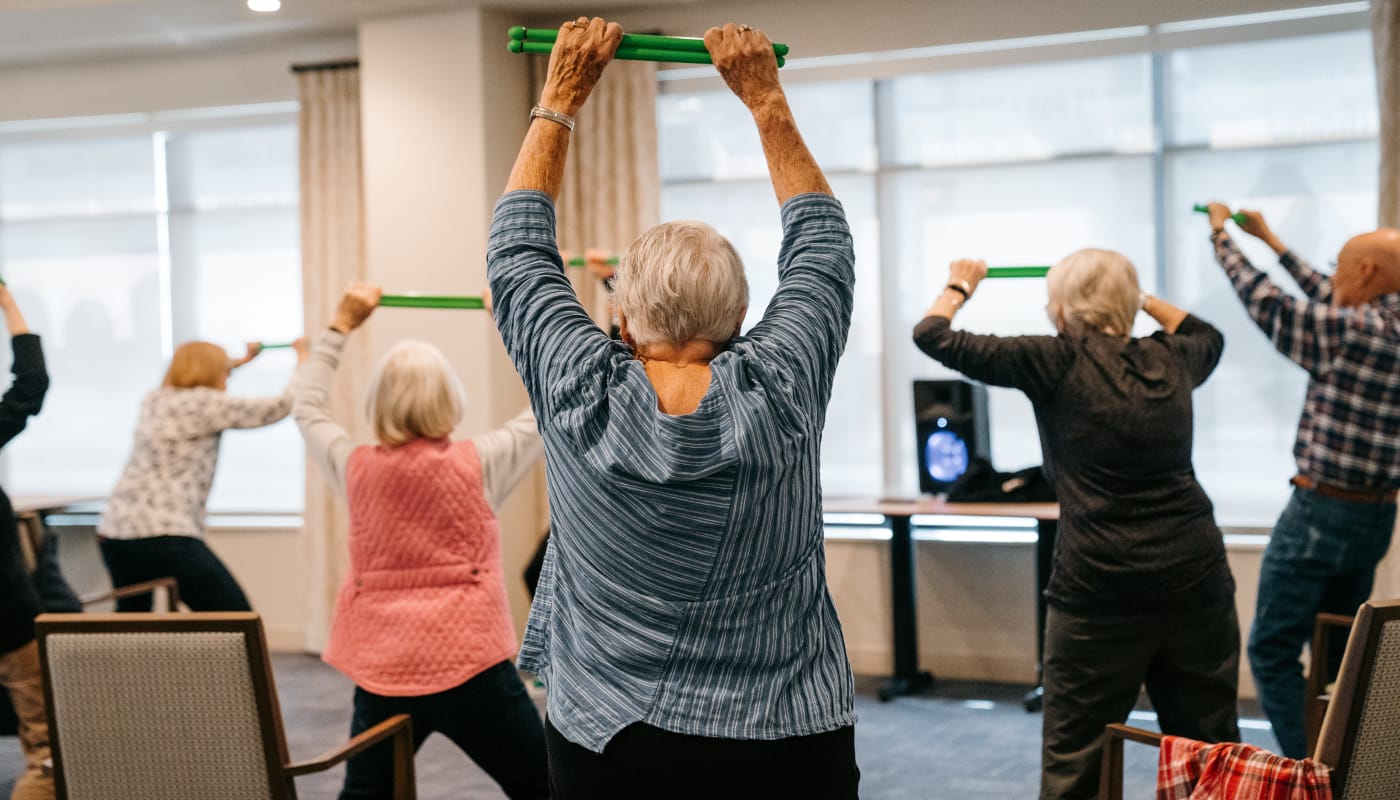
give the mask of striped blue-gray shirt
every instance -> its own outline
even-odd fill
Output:
[[[826,587],[819,474],[820,442],[833,376],[847,336],[852,309],[854,252],[843,209],[833,197],[816,193],[793,197],[782,208],[784,239],[779,258],[779,286],[760,323],[712,360],[710,389],[692,414],[664,414],[642,365],[627,347],[611,340],[588,318],[566,279],[556,246],[554,206],[543,192],[508,193],[497,204],[487,252],[496,323],[530,396],[545,443],[553,530],[518,662],[548,685],[550,722],[569,740],[599,753],[618,731],[637,721],[682,734],[735,739],[775,739],[830,731],[854,723],[852,676],[835,610]]]

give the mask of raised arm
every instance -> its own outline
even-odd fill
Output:
[[[1166,301],[1143,292],[1140,299],[1140,308],[1162,327],[1163,331],[1169,334],[1176,333],[1180,325],[1188,316],[1188,312]]]
[[[285,389],[280,395],[265,397],[238,397],[219,392],[214,393],[203,415],[192,423],[195,429],[189,433],[195,435],[205,435],[231,429],[249,429],[262,427],[276,423],[290,414],[294,396],[300,377],[300,372],[294,372]],[[303,337],[293,342],[299,365],[304,364],[309,356],[309,346]]]
[[[17,304],[7,287],[0,283],[0,313],[4,316],[7,328],[12,338],[13,357],[12,368],[14,379],[10,387],[0,399],[0,446],[4,446],[24,429],[29,417],[39,414],[49,382],[39,336],[30,333]]]
[[[584,310],[565,275],[557,244],[554,198],[558,196],[574,116],[585,102],[622,38],[618,24],[584,18],[563,24],[551,52],[548,76],[503,196],[496,205],[488,244],[487,269],[495,321],[505,346],[537,409],[560,371],[605,353],[609,340]]]
[[[1252,320],[1270,339],[1277,350],[1316,377],[1325,373],[1344,347],[1347,328],[1352,312],[1327,303],[1294,297],[1286,293],[1250,263],[1223,227],[1230,209],[1213,202],[1209,207],[1215,255]]]
[[[1293,253],[1271,229],[1260,212],[1256,210],[1241,209],[1239,213],[1244,215],[1245,221],[1240,227],[1245,232],[1258,239],[1269,247],[1278,255],[1280,263],[1289,273],[1306,296],[1313,300],[1324,303],[1331,303],[1333,292],[1332,282],[1329,277],[1313,269],[1310,265]]]
[[[771,41],[765,33],[745,25],[737,26],[732,23],[706,32],[704,40],[715,66],[729,87],[750,111],[756,124],[767,162],[773,187],[780,205],[795,195],[806,193],[832,194],[831,188],[801,136],[779,80],[776,58]]]
[[[1033,400],[1054,391],[1070,362],[1071,350],[1061,337],[1037,336],[998,337],[952,330],[951,323],[955,315],[972,296],[987,273],[987,266],[983,260],[961,259],[950,264],[948,283],[913,331],[914,344],[925,354],[972,379],[992,385],[1021,389]]]
[[[617,23],[609,23],[600,18],[581,17],[576,21],[562,23],[551,53],[545,85],[542,90],[539,103],[532,112],[529,128],[508,181],[506,191],[537,190],[557,199],[564,171],[569,139],[576,116],[585,103],[621,41],[622,29]]]
[[[332,387],[341,352],[350,333],[367,319],[377,305],[381,290],[377,287],[364,284],[353,284],[347,290],[341,300],[329,328],[318,336],[302,374],[294,399],[292,413],[306,442],[309,454],[319,465],[337,492],[344,496],[346,485],[346,467],[355,445],[348,431],[333,418],[330,408]]]
[[[493,509],[498,509],[516,487],[530,472],[544,454],[543,444],[533,412],[527,407],[502,427],[488,432],[472,439],[483,471],[483,482],[488,501]]]

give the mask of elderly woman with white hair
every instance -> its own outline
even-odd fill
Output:
[[[1062,507],[1053,568],[1046,594],[1049,606],[1043,664],[1044,706],[1041,798],[1097,798],[1100,743],[1106,724],[1124,721],[1145,685],[1164,732],[1207,741],[1238,741],[1236,700],[1240,640],[1233,598],[1234,586],[1211,502],[1197,481],[1192,466],[1192,390],[1206,380],[1222,355],[1223,338],[1213,326],[1162,300],[1141,293],[1132,263],[1115,251],[1085,249],[1065,257],[1048,273],[1049,315],[1059,335],[1000,337],[951,330],[952,317],[971,298],[987,269],[983,261],[955,260],[947,287],[914,330],[914,341],[923,352],[974,380],[1024,391],[1034,407],[1046,466]],[[1163,330],[1141,339],[1130,336],[1139,307],[1159,323]]]
[[[818,455],[826,408],[852,311],[854,254],[845,215],[798,131],[778,78],[772,43],[761,32],[733,24],[706,32],[705,43],[719,72],[754,117],[782,214],[784,241],[778,257],[778,287],[759,324],[739,336],[749,300],[744,268],[732,244],[703,222],[669,222],[645,232],[621,257],[614,296],[623,342],[614,342],[591,321],[568,284],[557,249],[554,214],[573,120],[622,38],[619,26],[585,18],[561,26],[543,91],[504,195],[497,204],[487,257],[496,321],[540,421],[549,471],[552,532],[519,663],[543,677],[549,692],[547,727],[552,798],[764,797],[856,798],[852,679],[840,626],[825,583]]]
[[[329,329],[316,340],[292,409],[310,453],[349,506],[349,571],[340,590],[323,659],[355,682],[352,737],[401,712],[411,716],[415,749],[433,732],[441,732],[471,757],[512,798],[548,798],[542,720],[511,661],[517,645],[504,580],[495,510],[537,463],[543,448],[528,408],[502,428],[459,442],[449,438],[463,415],[466,393],[441,352],[427,343],[406,340],[389,350],[373,373],[367,397],[367,412],[377,444],[358,446],[330,413],[330,392],[345,339],[377,306],[380,290],[357,283],[345,293]],[[389,797],[392,792],[392,753],[386,743],[351,758],[340,800]]]

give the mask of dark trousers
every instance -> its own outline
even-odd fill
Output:
[[[1241,636],[1232,599],[1217,606],[1192,611],[1131,614],[1078,614],[1051,607],[1047,617],[1043,671],[1044,693],[1041,800],[1074,800],[1098,797],[1102,741],[1106,724],[1125,722],[1144,684],[1164,733],[1210,742],[1238,741],[1237,690]]]
[[[412,720],[415,752],[432,732],[439,732],[449,738],[498,783],[509,798],[549,798],[544,732],[539,713],[510,661],[503,661],[455,688],[436,694],[407,697],[387,697],[357,687],[354,696],[354,711],[351,729],[352,737],[397,714],[409,714]],[[387,741],[350,759],[340,800],[382,800],[392,795],[392,745]]]
[[[141,539],[100,539],[101,552],[114,588],[168,576],[176,578],[181,601],[194,611],[252,611],[243,590],[225,566],[201,539],[187,536],[155,536]],[[118,600],[116,607],[118,612],[146,612],[152,610],[153,598],[148,594]]]
[[[731,740],[683,735],[636,723],[619,732],[600,755],[567,740],[546,720],[551,795],[554,800],[640,800],[696,798],[734,800],[759,797],[765,800],[855,800],[858,796],[859,771],[856,764],[852,725],[826,733],[768,741]]]
[[[1249,640],[1249,658],[1263,708],[1269,718],[1282,754],[1293,759],[1307,757],[1304,715],[1305,685],[1300,658],[1304,644],[1311,639],[1316,615],[1323,612],[1353,615],[1371,593],[1377,564],[1387,551],[1395,522],[1395,504],[1359,503],[1321,496],[1314,492],[1295,489],[1272,533],[1261,568],[1255,617]],[[1334,636],[1335,651],[1330,654],[1334,676],[1345,644],[1345,636]]]

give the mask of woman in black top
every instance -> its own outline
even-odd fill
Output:
[[[1054,565],[1047,590],[1049,609],[1045,636],[1042,798],[1096,798],[1100,765],[1099,748],[1105,724],[1125,721],[1144,683],[1164,732],[1207,741],[1237,741],[1238,625],[1233,602],[1234,584],[1211,503],[1195,478],[1192,462],[1192,390],[1206,380],[1219,360],[1224,340],[1214,327],[1159,299],[1141,294],[1132,264],[1116,251],[1081,250],[1063,259],[1047,276],[1050,316],[1060,335],[997,337],[951,330],[951,319],[987,273],[984,261],[957,261],[951,265],[949,285],[914,330],[914,341],[927,355],[977,381],[1022,390],[1033,403],[1046,467],[1062,507]],[[1132,323],[1139,307],[1161,324],[1163,330],[1143,338],[1131,338]]]
[[[9,693],[19,721],[19,732],[28,767],[15,785],[11,800],[52,800],[54,793],[52,779],[42,774],[41,763],[50,756],[34,621],[40,607],[21,555],[15,516],[9,497],[0,488],[0,683]],[[28,332],[27,325],[7,287],[0,283],[0,311],[12,340],[14,381],[0,400],[0,448],[23,430],[29,417],[39,413],[49,383],[39,337]]]

